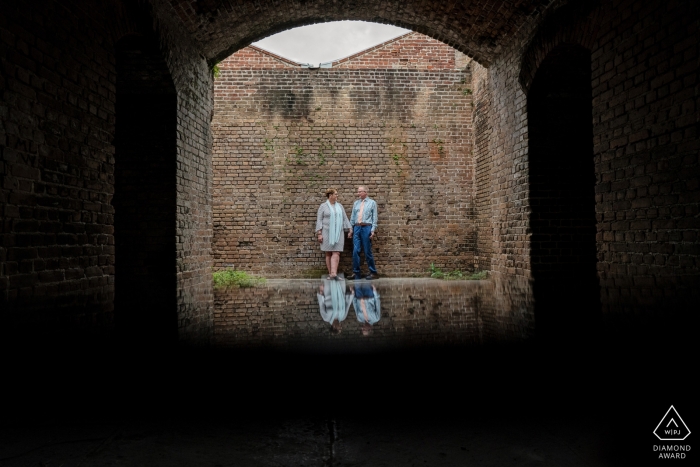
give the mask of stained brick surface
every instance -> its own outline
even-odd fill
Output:
[[[341,68],[310,70],[290,65],[279,69],[280,61],[257,49],[244,49],[220,64],[222,74],[215,82],[214,153],[215,267],[234,267],[273,277],[295,277],[326,266],[314,235],[317,210],[327,186],[340,189],[340,200],[350,217],[357,186],[366,184],[379,206],[379,225],[373,249],[379,270],[386,275],[425,275],[432,262],[440,268],[473,270],[475,243],[473,185],[471,72],[455,68],[455,56],[466,62],[456,50],[425,36],[412,33],[343,61]],[[342,255],[341,269],[351,272],[351,242],[346,240],[346,254]],[[271,68],[259,68],[263,62]]]

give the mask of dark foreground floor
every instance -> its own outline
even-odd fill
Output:
[[[442,347],[386,352],[337,354],[185,349],[137,349],[117,342],[15,345],[4,350],[3,413],[0,423],[0,466],[13,466],[541,466],[643,465],[659,462],[653,446],[660,443],[652,432],[670,405],[674,405],[691,430],[698,430],[696,402],[698,391],[696,357],[687,354],[694,347],[688,341],[642,336],[628,339],[603,338],[588,343],[546,342],[510,345]],[[686,459],[672,462],[694,463],[692,449]],[[693,446],[693,433],[683,443]]]

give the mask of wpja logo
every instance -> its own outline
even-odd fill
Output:
[[[654,433],[660,441],[683,441],[689,436],[690,431],[676,410],[672,405],[666,413],[655,429]],[[691,445],[682,445],[675,443],[670,444],[654,445],[654,452],[658,452],[658,458],[663,459],[686,459],[686,452],[690,451]]]

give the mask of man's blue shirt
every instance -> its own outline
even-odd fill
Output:
[[[375,231],[377,227],[377,205],[375,201],[368,197],[364,199],[365,204],[363,212],[362,219],[357,219],[358,214],[360,209],[361,199],[354,201],[350,222],[353,227],[357,224],[372,224],[371,232]]]

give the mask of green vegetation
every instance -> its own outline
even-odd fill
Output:
[[[485,280],[488,276],[488,271],[475,271],[472,273],[467,272],[463,272],[459,270],[455,270],[450,272],[444,272],[440,269],[435,267],[434,263],[431,263],[429,271],[432,278],[447,280]]]
[[[444,142],[440,139],[435,139],[432,141],[436,146],[439,157],[444,157],[445,153],[444,146],[443,147]]]
[[[468,88],[463,88],[462,91],[463,95],[467,96],[472,94],[472,90]]]
[[[306,155],[303,148],[299,146],[295,145],[293,151],[296,157],[294,161],[295,165],[308,165],[304,160],[304,159]]]
[[[214,287],[218,288],[239,287],[243,288],[248,287],[254,287],[257,285],[261,285],[265,283],[266,279],[262,277],[256,277],[244,271],[230,269],[218,271],[213,273],[213,277]]]
[[[214,79],[218,78],[220,75],[220,69],[217,62],[217,64],[213,65],[211,68],[212,75]]]

